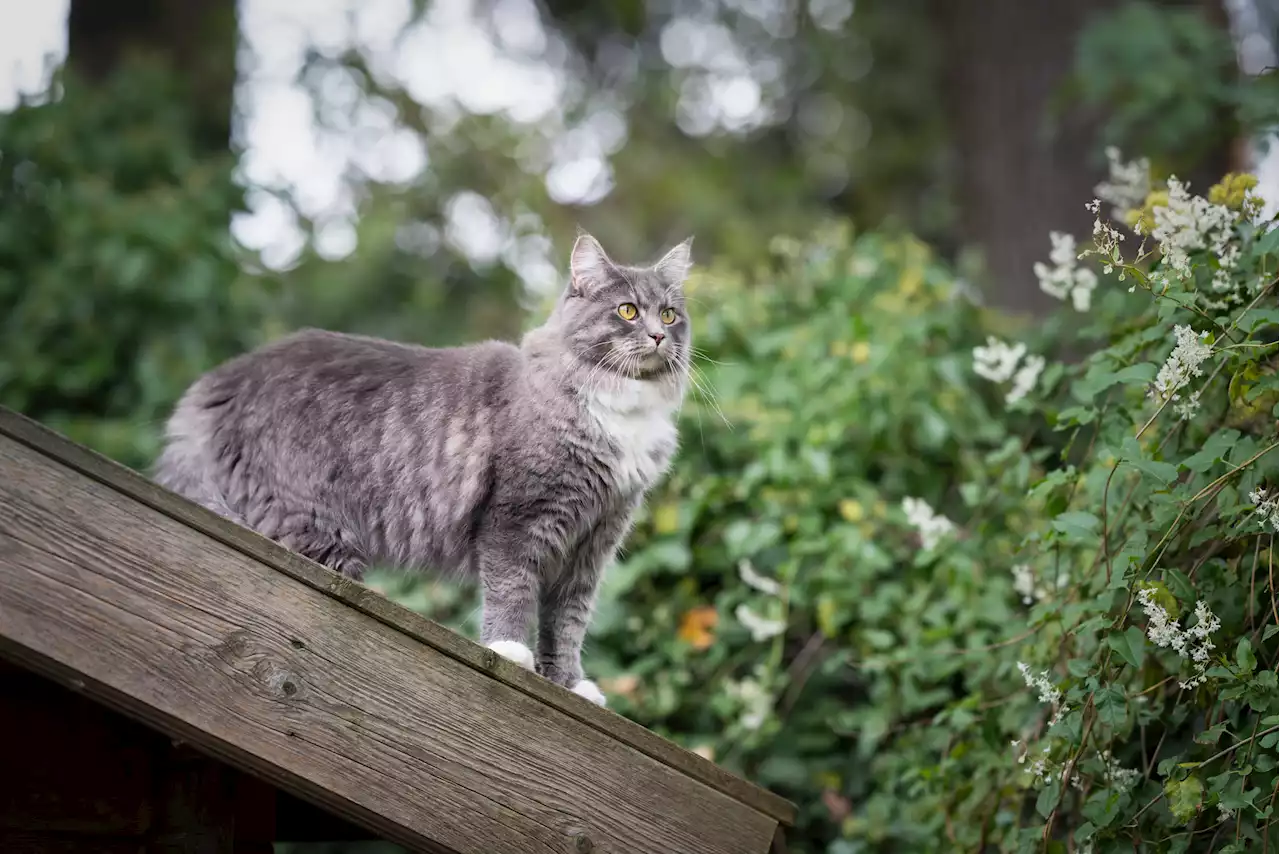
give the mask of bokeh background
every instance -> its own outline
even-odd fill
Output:
[[[866,774],[868,758],[954,694],[962,657],[882,685],[865,668],[938,620],[976,645],[1003,637],[1018,599],[995,603],[982,579],[910,578],[879,529],[902,494],[944,496],[969,447],[1003,437],[997,410],[956,366],[989,329],[1057,328],[1032,266],[1048,256],[1050,230],[1089,234],[1091,189],[1107,176],[1107,145],[1151,159],[1154,171],[1182,176],[1200,193],[1230,170],[1255,171],[1270,213],[1277,204],[1277,4],[1266,0],[1071,0],[309,0],[1,0],[0,23],[0,401],[140,470],[152,464],[165,415],[185,386],[218,361],[304,325],[437,345],[519,336],[561,285],[575,228],[586,227],[620,260],[640,262],[695,234],[694,327],[708,358],[683,424],[684,448],[670,480],[652,499],[601,601],[586,656],[618,710],[800,803],[793,851],[929,850],[940,831],[894,810],[903,781]],[[467,633],[475,633],[475,591],[377,572],[370,582],[406,604]],[[822,258],[857,244],[850,281],[814,295]],[[803,572],[804,592],[742,618],[740,605]]]

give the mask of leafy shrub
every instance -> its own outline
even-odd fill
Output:
[[[1251,177],[1233,175],[1200,199],[1175,182],[1153,194],[1145,165],[1116,162],[1112,181],[1098,189],[1119,217],[1145,231],[1145,238],[1100,212],[1093,257],[1079,258],[1073,238],[1055,234],[1050,261],[1035,270],[1042,286],[1071,307],[1025,346],[1002,342],[1018,330],[971,304],[960,285],[916,242],[828,234],[807,246],[780,240],[768,288],[749,288],[727,275],[705,275],[694,289],[705,375],[720,401],[691,408],[676,470],[638,523],[627,558],[608,576],[587,656],[617,710],[798,801],[802,816],[790,845],[797,851],[1151,851],[1258,850],[1274,816],[1276,785],[1276,232],[1252,223]],[[1063,341],[1095,350],[1075,365],[1049,361],[1048,346]]]
[[[233,157],[205,157],[191,148],[193,106],[166,71],[143,64],[126,68],[101,86],[87,86],[73,79],[62,80],[44,103],[28,103],[0,116],[0,401],[131,465],[146,465],[154,454],[160,420],[184,386],[211,365],[256,343],[261,322],[258,304],[263,278],[248,286],[228,232],[230,214],[242,206],[241,191],[232,180]]]

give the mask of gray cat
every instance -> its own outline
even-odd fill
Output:
[[[690,364],[691,331],[682,290],[691,262],[688,239],[649,268],[614,264],[594,238],[582,233],[570,254],[570,280],[547,321],[515,344],[491,341],[463,347],[435,349],[318,330],[304,330],[223,364],[197,380],[184,394],[167,425],[167,443],[156,465],[156,482],[357,581],[368,564],[444,571],[478,577],[483,594],[482,643],[528,669],[536,667],[527,632],[536,606],[538,613],[536,672],[603,706],[604,694],[582,674],[581,650],[601,574],[625,537],[644,494],[662,477],[677,446],[675,417],[684,397]]]

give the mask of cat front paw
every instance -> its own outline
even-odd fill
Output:
[[[571,690],[576,694],[602,707],[607,705],[605,696],[598,686],[592,681],[587,679],[582,679],[572,686]]]
[[[516,641],[502,640],[488,644],[487,648],[492,650],[501,656],[528,670],[534,670],[534,656],[531,650],[523,644]]]

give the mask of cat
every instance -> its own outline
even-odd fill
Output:
[[[308,328],[225,362],[196,380],[181,397],[165,427],[165,444],[152,472],[157,483],[357,581],[369,564],[409,569],[431,569],[478,579],[482,595],[481,644],[600,705],[607,699],[582,670],[581,652],[602,574],[627,535],[646,492],[664,476],[678,445],[676,420],[688,383],[693,338],[683,290],[691,265],[691,237],[648,267],[624,266],[612,261],[596,239],[581,231],[570,253],[569,276],[548,318],[515,343],[491,341],[453,348],[433,348]],[[536,656],[526,643],[535,609],[537,615]]]

